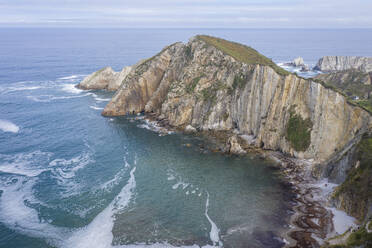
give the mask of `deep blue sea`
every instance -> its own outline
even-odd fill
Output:
[[[269,162],[256,159],[252,156],[228,156],[211,152],[200,147],[208,146],[202,138],[178,133],[159,133],[157,127],[139,117],[104,118],[99,114],[113,93],[94,91],[82,91],[73,87],[87,75],[105,66],[111,66],[116,70],[153,55],[167,45],[176,41],[186,41],[195,34],[209,34],[243,43],[253,47],[276,62],[287,62],[301,55],[309,65],[314,65],[322,55],[349,55],[372,56],[372,30],[296,30],[154,29],[46,29],[2,28],[0,32],[0,247],[8,248],[29,247],[35,248],[54,247],[69,248],[92,247],[196,247],[203,246],[238,247],[281,247],[284,241],[278,236],[286,228],[291,204],[287,189],[280,180],[278,173],[272,169]]]

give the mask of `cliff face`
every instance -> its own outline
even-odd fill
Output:
[[[128,113],[153,112],[158,118],[167,120],[170,125],[183,129],[188,125],[198,130],[229,131],[233,130],[254,145],[267,149],[277,150],[301,158],[314,159],[315,164],[324,163],[333,157],[335,153],[346,150],[359,139],[368,127],[370,116],[366,111],[348,104],[344,96],[315,82],[301,78],[283,71],[269,60],[252,49],[238,44],[211,37],[199,36],[192,39],[188,44],[176,43],[166,48],[159,54],[144,62],[126,77],[118,90],[103,112],[103,115],[124,115]]]
[[[347,177],[341,185],[337,187],[332,197],[334,204],[340,209],[357,218],[362,223],[366,216],[372,216],[372,153],[371,155],[372,147],[372,134],[365,134],[359,143],[357,144],[349,162],[350,166]]]
[[[106,67],[98,71],[93,73],[85,78],[82,82],[77,85],[78,88],[87,90],[94,89],[92,90],[105,89],[110,91],[114,91],[117,90],[122,83],[123,79],[129,74],[132,69],[132,67],[128,66],[129,67],[124,67],[121,72],[116,72],[110,67]]]
[[[368,57],[346,56],[323,56],[318,62],[314,69],[315,69],[327,72],[334,71],[338,71],[352,69],[356,69],[365,72],[371,72],[372,70],[372,58]]]

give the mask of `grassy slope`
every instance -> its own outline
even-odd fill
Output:
[[[372,99],[365,98],[366,93],[372,92],[372,85],[367,85],[363,83],[371,76],[366,73],[355,70],[347,70],[345,71],[335,72],[333,73],[321,74],[316,77],[316,79],[324,81],[321,83],[326,87],[330,88],[341,93],[346,97],[347,97],[348,101],[363,108],[372,114]],[[353,100],[352,98],[357,95],[360,99],[358,100]]]
[[[266,65],[272,67],[278,74],[283,75],[289,75],[290,73],[278,66],[270,59],[264,56],[252,48],[241,44],[214,37],[203,35],[198,35],[197,38],[204,41],[208,44],[213,46],[230,56],[241,62],[248,64],[255,64]]]

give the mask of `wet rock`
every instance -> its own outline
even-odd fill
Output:
[[[197,131],[196,128],[192,127],[194,126],[188,125],[187,125],[185,129],[185,132],[192,133]]]
[[[232,136],[231,136],[228,141],[229,151],[229,153],[234,154],[245,154],[246,152],[240,145],[238,141],[238,139],[236,135]]]

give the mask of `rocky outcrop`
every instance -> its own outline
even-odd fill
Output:
[[[237,135],[232,135],[228,140],[229,147],[228,148],[229,153],[234,154],[245,154],[246,152],[241,146],[238,140],[238,139]]]
[[[78,88],[88,90],[94,90],[105,89],[109,91],[116,91],[122,83],[122,82],[131,71],[132,69],[131,65],[123,68],[121,72],[116,72],[110,67],[106,67],[98,71],[93,73],[85,78],[82,82],[77,85]]]
[[[144,112],[152,112],[160,119],[166,119],[170,125],[182,129],[189,125],[199,130],[229,131],[234,129],[241,135],[248,135],[254,137],[254,145],[265,149],[278,150],[299,158],[313,159],[317,163],[326,163],[334,154],[350,144],[358,134],[365,132],[370,121],[370,115],[365,111],[349,104],[344,96],[313,81],[300,78],[295,75],[283,72],[262,58],[251,50],[245,51],[244,46],[215,38],[211,40],[202,36],[192,38],[188,44],[177,43],[170,46],[135,69],[125,80],[103,112],[103,115],[112,116]],[[292,130],[303,130],[297,135],[287,135]],[[294,126],[288,127],[289,121]]]
[[[301,67],[301,71],[306,72],[304,71],[308,71],[310,70],[309,66],[305,64],[303,58],[301,57],[299,57],[295,59],[291,62],[283,64],[286,66],[288,66]]]
[[[346,56],[324,56],[319,60],[317,64],[314,68],[316,70],[325,71],[323,72],[339,71],[351,69],[355,69],[359,70],[363,72],[372,72],[372,57],[368,57]]]
[[[294,66],[299,67],[300,66],[304,66],[304,64],[305,66],[304,61],[302,57],[297,57],[299,58],[294,59],[294,61],[292,62]]]

